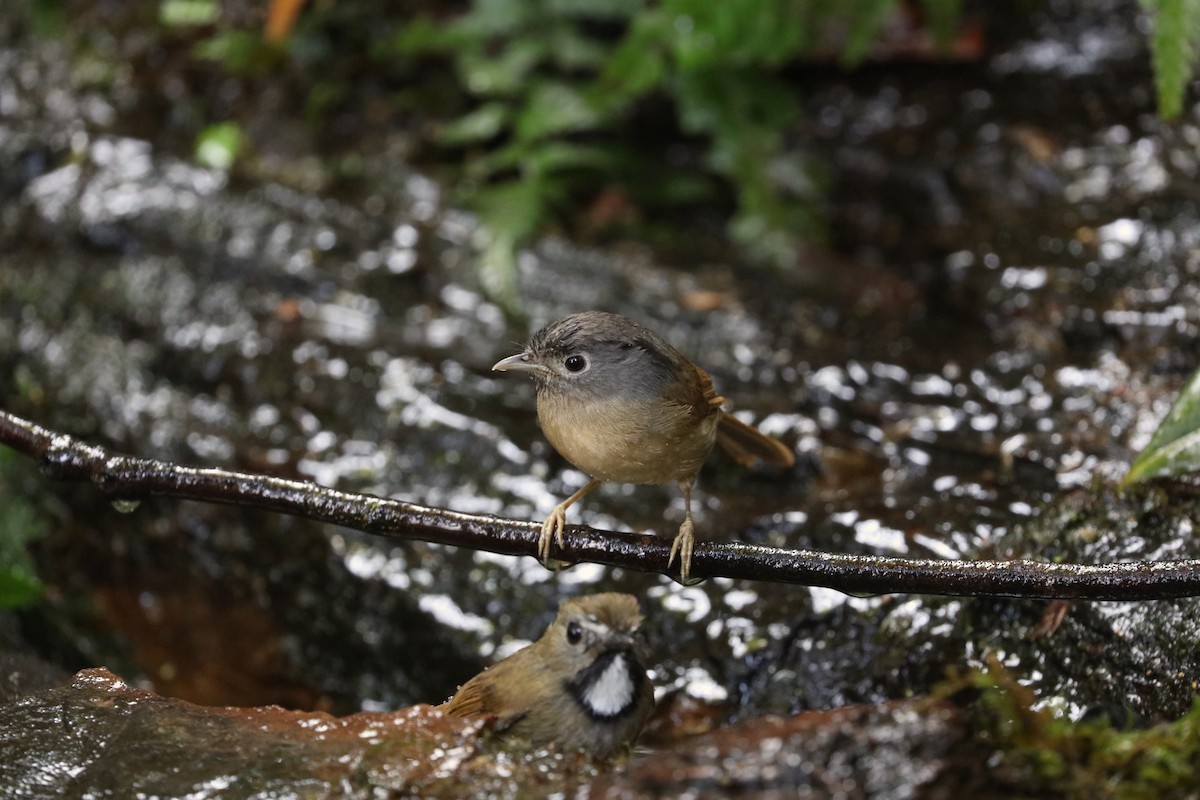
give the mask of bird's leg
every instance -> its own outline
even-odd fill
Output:
[[[590,482],[562,502],[556,505],[544,522],[538,542],[538,557],[547,568],[553,569],[552,563],[549,557],[552,538],[556,539],[560,549],[564,546],[563,537],[567,509],[603,482],[593,478]]]
[[[668,563],[668,568],[672,565],[678,553],[680,560],[680,583],[684,585],[693,585],[701,581],[690,579],[690,570],[694,544],[694,527],[691,510],[691,494],[695,481],[695,475],[677,482],[683,495],[685,506],[685,518],[671,546]]]

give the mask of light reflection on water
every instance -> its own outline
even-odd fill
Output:
[[[440,187],[427,177],[406,174],[357,205],[274,184],[241,192],[217,172],[198,169],[135,139],[76,133],[72,159],[34,179],[24,192],[37,219],[55,231],[118,222],[129,226],[128,238],[92,259],[109,269],[86,304],[92,318],[30,303],[9,340],[60,409],[83,408],[112,440],[185,460],[275,464],[323,483],[535,523],[585,477],[552,456],[536,430],[531,391],[494,382],[485,369],[542,322],[596,303],[638,316],[706,364],[744,417],[792,444],[807,461],[792,474],[746,473],[718,461],[701,478],[705,520],[712,536],[844,551],[967,557],[1004,542],[1058,491],[1117,475],[1165,412],[1174,378],[1153,372],[1161,337],[1196,335],[1200,304],[1181,265],[1194,245],[1194,221],[1142,218],[1120,199],[1162,191],[1175,158],[1137,132],[1114,124],[1085,142],[1052,152],[1041,168],[1061,181],[1064,202],[1110,204],[1074,228],[1027,231],[1035,245],[1009,244],[1003,215],[939,241],[927,265],[949,297],[923,298],[894,336],[879,332],[890,305],[863,316],[858,285],[846,300],[730,268],[735,302],[700,315],[680,308],[697,275],[549,241],[519,256],[532,323],[511,321],[474,286],[476,219],[444,206]],[[334,554],[356,577],[429,598],[425,613],[491,643],[508,635],[481,624],[497,587],[512,585],[550,598],[562,589],[617,582],[643,595],[649,613],[710,634],[705,648],[731,650],[733,667],[677,633],[665,643],[662,674],[698,697],[725,697],[742,662],[785,640],[816,653],[822,615],[875,611],[879,603],[822,589],[800,591],[715,581],[684,590],[662,576],[619,576],[595,564],[551,574],[534,560],[476,553],[457,562],[447,548],[429,548],[420,564],[403,547],[347,545],[334,535]],[[663,498],[678,512],[678,495],[650,487],[606,487],[574,512],[573,520],[613,529],[672,529]],[[848,138],[866,149],[872,136],[927,123],[933,111],[889,85],[854,110],[826,106],[821,118],[852,120]],[[1087,70],[1112,55],[1103,47],[1078,45],[1064,53],[1037,41],[992,63],[997,70]],[[913,181],[937,196],[930,224],[955,225],[978,207],[945,196],[948,182],[935,175]],[[967,134],[989,140],[988,157],[1004,144],[1008,124],[1001,117]],[[1017,211],[1033,225],[1075,214],[1055,204]],[[964,109],[991,111],[1009,100],[978,89],[964,98]],[[463,564],[481,581],[451,595],[448,563]],[[18,88],[0,78],[0,105],[25,102]],[[901,606],[918,618],[928,607],[915,598]],[[940,617],[923,622],[936,634],[951,623]],[[890,163],[874,149],[863,157]]]

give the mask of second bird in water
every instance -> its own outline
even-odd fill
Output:
[[[636,598],[628,594],[604,593],[564,600],[553,623],[537,641],[482,672],[466,683],[441,709],[452,716],[490,715],[496,718],[500,732],[539,744],[554,744],[563,749],[583,749],[602,759],[635,741],[654,705],[653,688],[639,656],[641,615]]]
[[[655,333],[621,315],[603,312],[585,312],[551,323],[533,336],[524,352],[498,361],[493,370],[529,372],[536,381],[538,419],[545,436],[561,455],[592,478],[590,482],[554,508],[544,523],[538,545],[539,558],[548,563],[552,538],[562,547],[566,510],[603,481],[654,484],[676,481],[685,500],[685,518],[671,547],[668,566],[679,556],[681,580],[688,583],[694,544],[691,497],[696,475],[717,442],[741,463],[748,465],[760,460],[782,468],[794,465],[794,454],[785,445],[738,420],[726,411],[726,399],[715,393],[710,376]]]

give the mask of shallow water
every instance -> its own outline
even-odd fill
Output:
[[[796,146],[830,170],[831,250],[803,249],[795,272],[777,273],[717,251],[694,263],[669,263],[634,243],[590,250],[553,237],[535,242],[520,258],[525,320],[510,319],[479,287],[474,219],[446,204],[441,188],[406,164],[402,145],[360,153],[368,180],[355,192],[326,193],[300,179],[230,177],[194,166],[160,134],[132,135],[147,114],[129,99],[147,88],[121,73],[102,88],[81,78],[61,45],[27,38],[10,24],[0,57],[0,407],[49,426],[137,455],[282,475],[462,511],[536,521],[587,479],[553,453],[537,431],[531,384],[488,369],[543,323],[590,306],[622,312],[651,326],[706,367],[739,411],[798,450],[794,471],[744,470],[717,456],[700,475],[699,534],[761,544],[904,556],[1114,559],[1194,556],[1188,512],[1150,519],[1110,490],[1197,363],[1196,119],[1168,127],[1153,118],[1140,40],[1100,16],[1043,14],[1024,36],[964,69],[886,65],[847,75],[815,67],[805,84],[813,110],[795,134]],[[1131,707],[1171,715],[1188,706],[1195,655],[1163,646],[1170,625],[1191,629],[1192,602],[1156,604],[1152,626],[1142,604],[1082,604],[1050,653],[1025,642],[1045,603],[847,596],[831,590],[716,579],[685,590],[666,577],[583,564],[554,575],[532,560],[391,541],[276,515],[158,499],[121,514],[86,486],[57,486],[27,475],[7,480],[37,504],[53,533],[34,548],[47,597],[20,618],[26,640],[66,668],[105,664],[127,679],[194,702],[353,711],[440,701],[479,667],[538,635],[565,594],[614,588],[643,598],[658,687],[731,704],[735,714],[829,708],[925,693],[950,666],[977,665],[993,651],[1021,678],[1080,712],[1119,687]],[[572,522],[672,535],[683,513],[673,488],[605,486],[572,511]],[[1111,681],[1097,679],[1068,652],[1090,629],[1128,638]],[[1095,514],[1099,536],[1064,536],[1088,527]]]

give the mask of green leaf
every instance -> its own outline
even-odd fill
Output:
[[[413,56],[445,51],[450,48],[452,36],[448,34],[448,28],[439,24],[427,15],[419,15],[409,20],[395,33],[382,52],[384,58],[401,55]]]
[[[563,23],[546,32],[545,38],[549,46],[549,54],[557,68],[566,73],[593,73],[603,68],[610,56],[611,45],[583,33],[575,26]]]
[[[515,143],[509,142],[498,149],[492,150],[474,158],[466,166],[465,173],[474,180],[484,181],[505,172],[520,171],[527,162],[529,148],[522,143]]]
[[[549,174],[561,171],[585,169],[603,172],[612,168],[615,160],[611,151],[604,147],[560,141],[552,141],[541,145],[529,153],[530,164],[541,173]]]
[[[32,573],[21,570],[11,566],[0,568],[0,609],[14,608],[28,605],[38,599],[42,593],[44,587],[38,579]]]
[[[1200,371],[1197,371],[1183,388],[1175,402],[1145,448],[1134,461],[1123,481],[1125,485],[1155,477],[1193,474],[1200,471]]]
[[[236,159],[243,146],[243,135],[239,126],[233,121],[211,125],[202,130],[198,136],[195,152],[195,160],[203,166],[213,169],[228,171]]]
[[[1153,0],[1149,4],[1154,11],[1153,30],[1151,38],[1152,58],[1155,72],[1160,116],[1168,120],[1177,118],[1182,110],[1183,99],[1197,59],[1196,43],[1197,23],[1200,18],[1200,0]]]
[[[519,140],[527,142],[560,134],[593,128],[600,121],[601,116],[588,100],[584,92],[565,82],[546,81],[533,88],[525,108],[521,111],[516,123],[516,133]]]
[[[217,62],[232,74],[249,76],[264,74],[281,60],[283,52],[282,48],[265,41],[259,33],[242,30],[231,30],[215,35],[208,39],[197,43],[193,51],[198,58]]]
[[[471,11],[451,25],[477,38],[508,36],[520,37],[539,20],[542,10],[536,2],[512,2],[512,0],[473,0]]]
[[[10,608],[27,604],[37,599],[42,590],[42,585],[36,576],[33,561],[27,549],[29,543],[45,535],[45,524],[29,503],[11,487],[8,475],[16,475],[18,469],[24,469],[26,465],[17,462],[13,451],[0,450],[0,608]]]
[[[68,30],[67,10],[67,4],[54,0],[35,0],[29,5],[29,22],[31,29],[37,36],[48,39],[64,37]]]
[[[668,34],[670,27],[667,17],[657,10],[650,10],[634,18],[631,29],[610,57],[592,89],[593,99],[609,107],[615,107],[657,88],[662,84],[666,71],[666,58],[663,43],[670,41]]]
[[[510,114],[510,105],[499,102],[491,102],[483,105],[446,126],[439,134],[438,139],[441,144],[451,146],[458,146],[490,140],[500,134],[507,125]]]
[[[675,59],[682,70],[704,69],[722,66],[777,66],[799,54],[803,49],[809,34],[808,15],[809,0],[741,0],[735,3],[706,0],[669,0],[665,4],[666,15],[673,20],[673,30],[669,40]]]
[[[546,187],[541,180],[534,179],[523,179],[494,185],[480,191],[474,200],[482,223],[493,238],[502,238],[515,243],[523,240],[537,229],[545,214]]]
[[[945,50],[949,49],[954,40],[962,15],[962,0],[923,0],[922,5],[926,18],[926,25],[929,29],[938,48]]]
[[[482,284],[489,295],[511,310],[517,310],[520,305],[517,276],[517,249],[542,223],[547,210],[546,203],[551,192],[546,182],[538,179],[525,179],[487,187],[476,196],[476,205],[480,218],[484,243],[479,265],[479,273]]]
[[[481,283],[488,295],[509,311],[516,312],[521,309],[518,276],[518,241],[502,234],[497,234],[488,237],[480,257],[478,272]]]
[[[868,53],[889,15],[895,11],[897,4],[894,0],[862,0],[854,5],[854,11],[851,15],[849,34],[841,56],[842,63],[848,66],[857,65]]]
[[[460,52],[460,69],[465,86],[471,94],[486,96],[498,96],[519,94],[528,88],[529,77],[537,67],[549,57],[546,41],[537,39],[523,39],[511,43],[498,54],[482,49],[477,52]]]
[[[163,0],[159,7],[159,21],[166,27],[179,27],[208,25],[216,22],[220,15],[220,9],[215,0]]]

